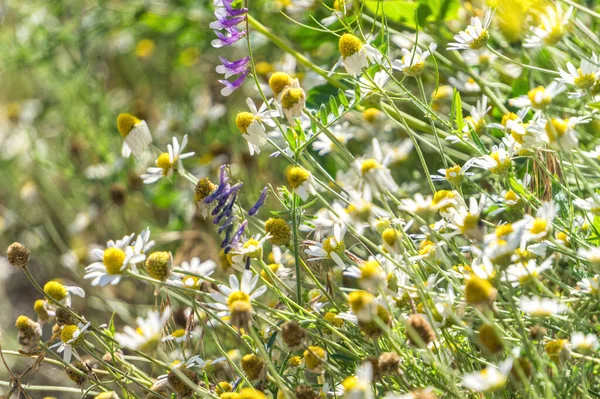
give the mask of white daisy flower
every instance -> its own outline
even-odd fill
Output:
[[[553,259],[551,256],[539,265],[535,259],[531,259],[526,262],[522,262],[510,265],[505,272],[505,280],[509,282],[514,286],[524,285],[533,279],[537,279],[540,274],[544,271],[551,268]]]
[[[486,199],[485,195],[482,195],[478,203],[475,197],[470,197],[469,202],[469,207],[464,206],[452,207],[446,211],[442,210],[440,214],[452,223],[453,227],[459,230],[463,234],[471,239],[482,240],[484,232],[480,215],[483,209]]]
[[[222,361],[226,360],[226,357],[222,357],[212,360],[205,361],[198,355],[194,355],[185,361],[175,360],[170,365],[171,370],[175,368],[184,368],[189,369],[198,367],[200,368],[204,368],[208,365],[218,363]],[[162,381],[168,379],[168,374],[164,374],[157,377],[157,380]]]
[[[299,166],[293,166],[287,170],[286,175],[289,185],[293,188],[295,193],[303,200],[308,199],[309,195],[315,193],[315,189],[312,182],[312,174],[305,169]]]
[[[530,241],[538,241],[547,237],[552,227],[552,223],[556,214],[556,205],[552,202],[548,202],[539,207],[535,217],[527,214],[524,218],[526,222],[525,228],[526,230],[523,236],[523,243]]]
[[[178,139],[173,136],[172,144],[167,144],[168,152],[161,153],[155,162],[157,167],[151,167],[147,169],[147,174],[140,175],[145,184],[153,184],[163,177],[172,175],[175,170],[181,173],[184,171],[182,160],[190,157],[194,155],[194,152],[182,153],[188,142],[188,136],[185,135],[180,146]]]
[[[130,114],[120,114],[117,119],[117,125],[119,132],[125,141],[122,150],[123,156],[128,157],[131,152],[135,157],[139,157],[148,147],[152,142],[152,138],[148,127],[145,121],[141,120]]]
[[[570,341],[572,348],[582,351],[593,351],[597,349],[599,345],[597,335],[593,334],[585,334],[581,332],[575,332],[571,335],[571,339]]]
[[[476,101],[476,106],[471,108],[470,115],[465,118],[466,125],[463,128],[463,133],[468,133],[470,128],[471,128],[477,132],[480,132],[485,126],[485,118],[488,113],[492,107],[488,105],[488,99],[484,94],[481,99]]]
[[[337,148],[336,144],[332,141],[326,135],[321,133],[317,137],[317,139],[313,142],[312,149],[318,152],[319,155],[323,156],[333,151]],[[347,121],[342,124],[335,124],[331,130],[332,135],[343,145],[346,145],[350,139],[354,137],[352,129]]]
[[[367,361],[368,362],[363,363],[357,371],[356,375],[346,378],[342,383],[343,389],[343,397],[350,399],[371,399],[374,397],[372,392],[373,390],[371,386],[373,372],[371,363]]]
[[[398,188],[398,187],[393,178],[390,171],[387,166],[391,159],[388,154],[384,155],[378,140],[374,138],[372,141],[372,147],[371,149],[372,157],[368,158],[366,157],[355,161],[355,166],[364,180],[365,184],[369,188],[371,192],[390,191],[395,192]]]
[[[464,60],[467,65],[474,67],[479,66],[483,66],[487,67],[494,63],[497,58],[495,54],[486,49],[481,49],[479,50],[465,50],[462,54]]]
[[[352,34],[346,33],[341,36],[339,40],[339,49],[341,56],[341,61],[344,65],[348,74],[353,77],[359,76],[364,68],[368,67],[370,62],[377,63],[381,62],[382,57],[378,50],[367,43],[363,43],[359,38]]]
[[[564,35],[568,25],[571,24],[569,20],[573,12],[573,7],[569,7],[566,13],[563,13],[561,5],[557,2],[554,7],[549,5],[546,9],[546,13],[540,15],[540,24],[531,28],[530,36],[526,37],[523,43],[523,47],[528,48],[537,48],[546,45],[555,45],[561,40]]]
[[[521,298],[519,306],[522,311],[535,317],[548,317],[559,314],[564,313],[567,309],[565,305],[551,299],[547,298],[540,298],[536,296],[529,298],[525,297]]]
[[[251,306],[251,301],[263,295],[267,290],[267,286],[256,287],[259,279],[259,275],[254,273],[250,270],[243,270],[241,282],[234,273],[229,276],[229,286],[221,284],[218,287],[219,292],[211,293],[210,295],[214,302],[207,305],[224,313],[222,314],[227,316],[234,307],[236,302],[241,301]]]
[[[578,208],[582,209],[591,213],[594,215],[600,215],[600,194],[594,194],[593,196],[585,199],[581,199],[577,198],[573,202]]]
[[[482,24],[481,20],[477,17],[472,17],[470,23],[471,23],[465,30],[454,36],[455,41],[448,44],[447,50],[467,50],[471,49],[474,50],[479,49],[485,46],[490,36],[488,30],[495,12],[491,10],[487,10]]]
[[[591,278],[585,278],[581,281],[576,283],[579,291],[579,292],[587,294],[597,295],[599,291],[600,287],[599,280],[600,282],[600,275],[596,275]]]
[[[65,306],[70,307],[72,303],[72,295],[78,296],[85,299],[85,291],[81,287],[75,286],[68,286],[64,285],[57,281],[51,280],[44,285],[43,289],[46,296],[53,299],[61,304]],[[56,310],[56,306],[48,300],[48,308],[53,311]]]
[[[493,146],[490,154],[471,160],[473,166],[485,169],[495,174],[504,174],[509,171],[512,166],[511,158],[512,156],[511,152],[507,150],[506,146],[502,143],[497,146]]]
[[[190,338],[194,336],[194,332],[192,331],[189,332],[184,329],[176,329],[169,334],[165,336],[162,338],[162,342],[168,342],[183,343],[188,341],[188,338]]]
[[[583,116],[581,117],[572,117],[567,119],[553,118],[546,122],[545,125],[544,130],[551,148],[558,150],[570,151],[577,146],[578,140],[574,129],[576,125],[590,122],[591,118],[588,116]]]
[[[135,235],[124,236],[121,240],[107,242],[106,249],[94,249],[91,254],[100,261],[91,264],[85,268],[85,272],[84,279],[92,279],[92,286],[104,286],[108,284],[116,285],[120,282],[124,272],[130,264],[134,265],[143,261],[147,258],[142,251],[144,247],[144,237],[149,237],[149,230],[144,230],[148,232],[142,238],[138,237],[134,247],[128,245]]]
[[[569,98],[576,98],[585,96],[587,92],[596,82],[596,80],[600,72],[600,61],[595,53],[592,53],[591,59],[582,58],[580,64],[580,68],[576,68],[571,62],[567,62],[567,71],[559,68],[559,72],[562,77],[555,79],[559,82],[575,86],[577,91],[569,94]]]
[[[425,60],[436,50],[437,46],[435,43],[431,43],[424,52],[422,49],[415,45],[410,51],[403,48],[401,50],[403,55],[401,59],[392,61],[392,68],[399,70],[408,76],[419,76],[423,71],[425,67]]]
[[[171,314],[170,308],[166,307],[162,313],[155,311],[149,311],[146,318],[137,317],[136,322],[138,326],[135,329],[129,326],[125,326],[122,333],[116,333],[115,338],[119,343],[121,347],[135,350],[148,351],[153,350],[162,341],[162,331]]]
[[[462,168],[460,165],[455,165],[446,169],[439,169],[438,171],[439,175],[432,175],[431,178],[434,181],[447,181],[453,185],[458,185],[461,183],[465,176],[472,176],[475,174],[471,172],[467,172],[472,165],[472,160],[465,162]]]
[[[586,157],[597,160],[600,160],[600,145],[597,145],[594,150],[590,151],[582,151],[582,152]]]
[[[236,125],[241,132],[243,137],[248,143],[250,155],[254,155],[254,153],[260,154],[261,149],[268,141],[268,137],[264,125],[266,125],[272,128],[276,126],[275,122],[273,120],[277,113],[277,111],[268,109],[267,103],[263,103],[259,110],[250,98],[247,98],[246,102],[250,112],[240,112],[236,117]]]
[[[58,348],[57,353],[63,353],[63,359],[65,363],[70,363],[73,354],[79,361],[82,361],[74,348],[82,343],[85,334],[91,324],[89,322],[85,324],[81,323],[70,325],[63,325],[60,332],[60,341],[49,348]]]
[[[346,247],[345,243],[343,239],[346,230],[338,225],[334,225],[334,235],[325,238],[322,242],[308,241],[308,248],[304,251],[309,256],[308,261],[314,261],[330,259],[334,261],[337,265],[343,269],[345,268],[345,264],[341,257],[345,253]]]
[[[451,76],[448,80],[449,84],[453,87],[455,87],[458,91],[466,93],[477,93],[481,91],[481,88],[477,82],[470,76],[462,72],[457,72],[456,77]]]
[[[260,239],[260,235],[256,235],[242,242],[240,242],[235,247],[231,249],[231,258],[232,266],[236,268],[240,271],[242,271],[246,269],[251,258],[262,258],[263,248],[264,242],[270,239],[271,235],[267,234]]]
[[[212,275],[217,265],[214,261],[210,260],[202,262],[199,257],[193,257],[189,262],[184,260],[178,268],[184,272],[176,272],[172,273],[167,283],[173,285],[196,289],[199,288],[202,283],[203,278]]]
[[[493,365],[487,366],[483,371],[465,374],[463,377],[462,385],[475,391],[489,393],[496,391],[504,387],[507,382],[509,374],[512,368],[513,360],[509,359],[496,366]]]
[[[586,260],[596,266],[600,266],[600,247],[592,247],[588,249],[580,248],[578,251],[578,255]],[[587,201],[586,204],[587,206]]]
[[[556,96],[565,91],[566,87],[562,84],[556,81],[552,81],[547,87],[539,86],[530,90],[527,94],[509,100],[509,105],[518,108],[532,108],[538,111],[544,110],[549,105]]]

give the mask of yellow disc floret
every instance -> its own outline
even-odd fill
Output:
[[[247,130],[251,123],[255,121],[256,119],[255,115],[249,112],[239,112],[236,117],[236,121],[235,122],[238,129],[243,133],[247,133]]]
[[[126,256],[125,252],[121,249],[116,247],[112,247],[104,250],[103,260],[107,273],[113,275],[121,273],[121,269]]]
[[[361,50],[363,44],[359,38],[352,34],[346,33],[340,37],[339,42],[339,49],[340,53],[343,58],[347,58],[355,54]]]
[[[284,72],[276,72],[271,75],[268,83],[275,96],[277,96],[283,91],[285,87],[291,85],[293,80],[290,75]]]
[[[284,109],[288,109],[292,108],[303,101],[305,98],[305,94],[304,90],[300,88],[288,87],[282,93],[281,104]]]
[[[60,283],[56,281],[50,281],[45,284],[44,289],[45,294],[49,297],[57,301],[61,301],[65,298],[67,294],[67,290],[65,286]]]
[[[287,174],[287,179],[289,184],[292,188],[296,188],[300,186],[309,179],[310,173],[301,167],[295,166],[288,169]]]
[[[118,116],[117,121],[117,126],[118,130],[122,137],[127,137],[135,125],[141,122],[141,120],[130,114],[123,113]]]

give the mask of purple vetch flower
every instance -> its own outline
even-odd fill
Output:
[[[222,63],[223,64],[216,67],[216,73],[223,74],[225,79],[227,79],[232,76],[244,73],[247,70],[250,63],[250,57],[248,56],[236,61],[229,61],[223,57],[219,57]]]
[[[226,12],[228,16],[237,16],[242,14],[246,14],[248,10],[245,8],[234,9],[231,4],[232,4],[234,0],[214,0],[214,4],[217,9],[219,9],[223,8]]]
[[[247,226],[248,222],[249,221],[245,220],[239,225],[238,229],[226,248],[224,253],[228,253],[231,249],[231,248],[236,246],[237,245]]]
[[[229,95],[243,84],[247,77],[250,71],[248,68],[247,70],[240,75],[232,82],[231,82],[227,80],[219,80],[219,82],[223,84],[225,87],[221,90],[221,94],[224,96],[228,96]]]
[[[245,30],[240,30],[236,27],[232,27],[230,28],[226,28],[225,31],[227,33],[223,33],[220,31],[214,31],[218,39],[212,40],[211,45],[215,48],[219,48],[232,45],[247,35]]]
[[[248,216],[253,216],[257,214],[259,209],[263,206],[266,200],[268,188],[264,187],[258,200],[255,204],[248,212]]]
[[[235,27],[246,19],[245,15],[238,16],[236,17],[228,18],[223,9],[218,9],[214,14],[218,21],[211,22],[209,25],[210,28],[216,31],[233,27]]]

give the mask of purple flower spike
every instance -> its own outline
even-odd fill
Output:
[[[235,27],[246,19],[246,15],[237,16],[239,17],[227,18],[220,10],[215,11],[215,16],[218,20],[209,24],[209,27],[214,30],[220,30]]]
[[[261,195],[256,203],[248,212],[248,216],[253,216],[257,214],[259,209],[263,206],[266,200],[268,190],[266,186],[262,191]]]
[[[221,94],[224,96],[228,96],[232,93],[243,84],[247,77],[250,71],[248,68],[244,73],[243,73],[236,79],[232,82],[230,82],[227,80],[219,80],[220,84],[221,82],[225,87],[221,90]]]
[[[239,225],[238,229],[233,237],[230,242],[228,246],[225,250],[226,253],[228,253],[232,247],[236,246],[238,243],[247,226],[248,222],[249,221],[245,220]]]
[[[245,57],[239,60],[233,62],[229,61],[223,57],[219,57],[222,63],[223,64],[216,67],[216,73],[224,74],[224,78],[227,79],[232,76],[240,74],[245,72],[248,68],[250,61],[250,57]]]
[[[244,8],[234,9],[231,4],[232,4],[233,0],[217,0],[213,3],[218,7],[223,7],[226,11],[228,16],[235,16],[247,13],[247,8]]]
[[[232,45],[247,35],[245,30],[240,30],[236,27],[232,27],[224,30],[228,33],[224,34],[218,31],[215,31],[217,38],[210,43],[215,48],[219,48]]]

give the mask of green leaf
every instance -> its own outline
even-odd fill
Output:
[[[342,105],[346,108],[350,107],[349,106],[348,100],[344,92],[340,89],[338,92],[338,97]]]
[[[416,26],[414,18],[415,12],[421,4],[415,1],[399,0],[368,0],[364,2],[366,9],[374,15],[379,16],[383,13],[387,19],[399,23],[403,23],[411,28]]]
[[[334,97],[332,95],[329,100],[330,107],[332,112],[336,118],[339,117],[338,106],[338,105]],[[327,122],[323,123],[326,124],[326,123]]]
[[[462,111],[462,103],[461,99],[460,94],[455,87],[454,91],[452,107],[452,116],[455,121],[457,127],[457,131],[461,134],[463,130],[464,126],[464,121]]]

